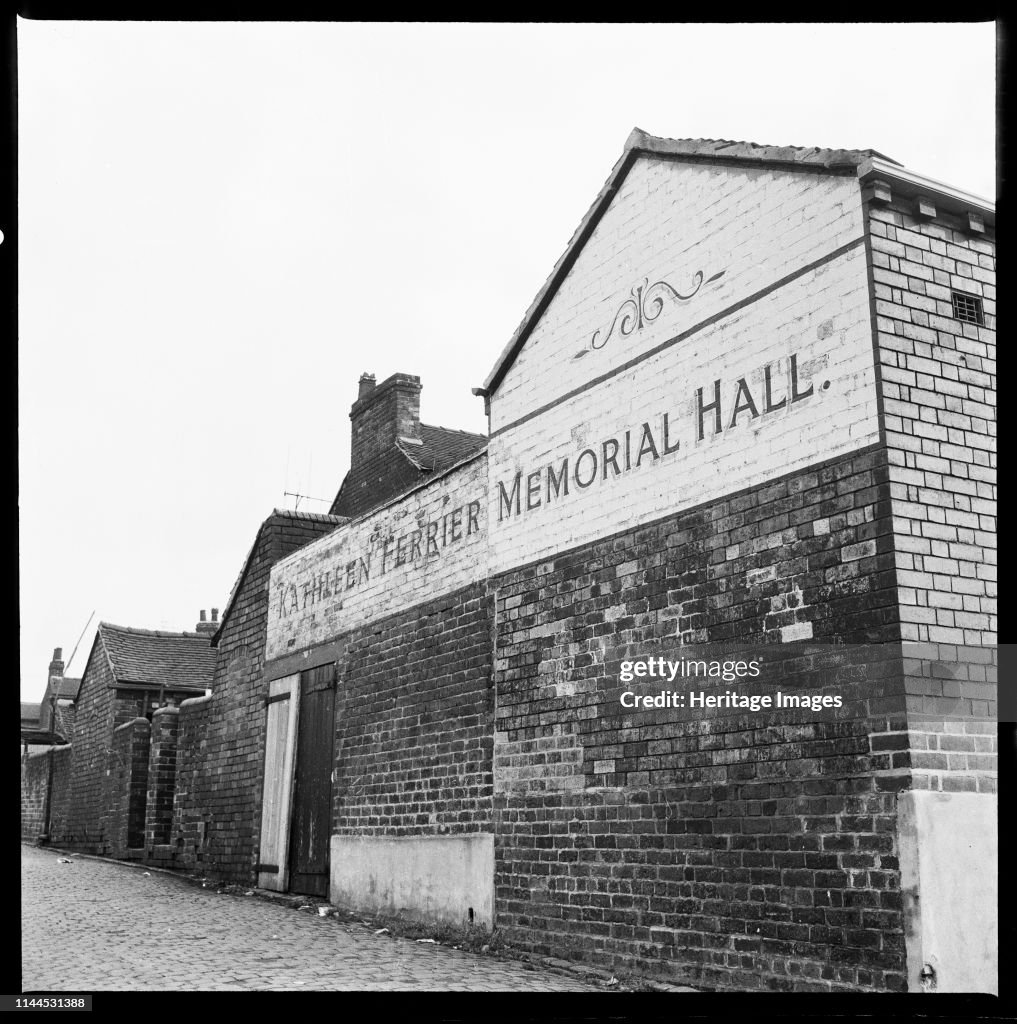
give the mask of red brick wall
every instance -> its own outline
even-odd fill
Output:
[[[270,568],[278,559],[335,528],[336,523],[328,518],[277,511],[262,524],[238,589],[216,641],[217,659],[211,698],[206,702],[187,703],[181,707],[173,841],[178,850],[177,867],[198,868],[223,878],[253,881],[256,861],[264,754],[265,711],[263,670]]]
[[[700,985],[723,987],[902,989],[904,946],[895,840],[895,791],[908,783],[907,758],[881,737],[904,722],[900,681],[845,684],[854,698],[849,718],[818,720],[778,713],[665,716],[621,712],[617,679],[621,659],[676,651],[678,644],[757,639],[761,645],[812,631],[817,642],[875,643],[899,638],[886,461],[878,447],[542,561],[497,578],[495,767],[496,914],[509,939],[542,954],[565,954],[621,969],[633,968]]]
[[[335,806],[335,833],[347,835],[437,835],[491,830],[491,814],[494,693],[491,678],[491,638],[492,604],[484,581],[377,622],[342,637],[346,655],[338,664]]]

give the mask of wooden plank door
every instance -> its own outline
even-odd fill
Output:
[[[299,706],[300,675],[293,675],[270,682],[267,708],[266,741],[258,874],[258,887],[283,892],[287,891],[288,879],[287,860],[294,753],[296,742],[297,710]]]
[[[329,850],[331,830],[331,805],[334,741],[335,664],[330,664],[301,673],[294,793],[290,835],[289,891],[327,898],[329,883]]]

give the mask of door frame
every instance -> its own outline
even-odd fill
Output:
[[[302,668],[295,672],[269,680],[265,703],[265,755],[263,761],[261,819],[256,870],[258,888],[289,893],[291,868],[291,840],[297,781],[296,774],[303,677],[316,669],[332,666],[332,691],[338,696],[338,664],[334,659]],[[286,735],[281,758],[270,760],[274,751],[269,747],[270,723],[273,706],[285,704],[287,708]],[[332,752],[329,770],[330,793],[335,781],[335,704],[333,700]],[[330,864],[331,802],[330,798],[326,845],[326,865]],[[265,848],[265,836],[275,832],[270,850]],[[326,895],[331,886],[330,874],[327,867]],[[274,799],[270,802],[269,792],[273,792]]]

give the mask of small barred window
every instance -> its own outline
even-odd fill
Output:
[[[957,291],[952,291],[951,294],[954,317],[962,321],[984,326],[982,302],[980,297]]]

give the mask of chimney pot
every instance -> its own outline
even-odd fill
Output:
[[[363,397],[375,388],[376,384],[376,378],[374,374],[365,373],[361,375],[359,382],[358,399]]]
[[[53,657],[52,661],[62,661],[62,647],[58,647],[54,649]]]
[[[200,612],[200,620],[195,627],[195,632],[208,636],[216,632],[218,624],[215,621],[217,613],[217,609],[212,609],[212,622],[207,621],[206,614],[206,610],[202,609]]]
[[[218,617],[218,608],[211,608],[211,616],[212,622],[216,622]]]

